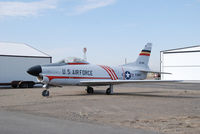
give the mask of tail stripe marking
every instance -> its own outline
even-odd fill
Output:
[[[151,51],[149,50],[142,50],[140,54],[138,55],[142,56],[140,55],[146,56],[150,56]]]
[[[146,56],[150,56],[150,54],[142,53],[140,53],[140,57],[141,55]]]
[[[142,52],[147,52],[151,53],[151,51],[149,50],[142,50]]]

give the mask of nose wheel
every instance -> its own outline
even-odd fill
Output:
[[[49,96],[49,91],[48,90],[44,90],[42,93],[42,96],[47,97]]]
[[[42,87],[46,88],[47,89],[42,91],[42,96],[47,97],[51,94],[50,93],[48,89],[49,89],[49,85],[47,84]]]
[[[88,86],[86,89],[87,93],[89,94],[93,94],[94,92],[93,88]]]

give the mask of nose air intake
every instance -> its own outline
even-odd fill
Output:
[[[40,65],[36,65],[38,66],[34,66],[28,69],[27,72],[29,74],[35,76],[39,76],[39,75],[42,71],[42,69]]]

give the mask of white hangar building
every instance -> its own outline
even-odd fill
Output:
[[[161,74],[161,79],[164,80],[200,80],[200,46],[192,46],[190,47],[180,48],[176,49],[166,50],[160,52],[161,66],[160,64],[161,70],[161,72],[168,72],[173,74]]]
[[[32,66],[40,64],[44,64],[51,63],[52,59],[52,57],[26,44],[18,43],[10,43],[0,42],[0,83],[10,83],[13,81],[36,81],[36,78],[32,76],[29,75],[26,71]]]

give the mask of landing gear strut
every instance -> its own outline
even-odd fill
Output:
[[[88,94],[93,94],[94,92],[93,88],[88,86],[86,90]]]
[[[106,90],[106,94],[109,95],[113,93],[113,85],[109,85],[111,86]]]
[[[43,90],[42,95],[42,96],[47,97],[50,95],[50,92],[48,91],[49,87],[49,85],[44,85],[43,87],[47,88],[45,89],[47,90]]]

